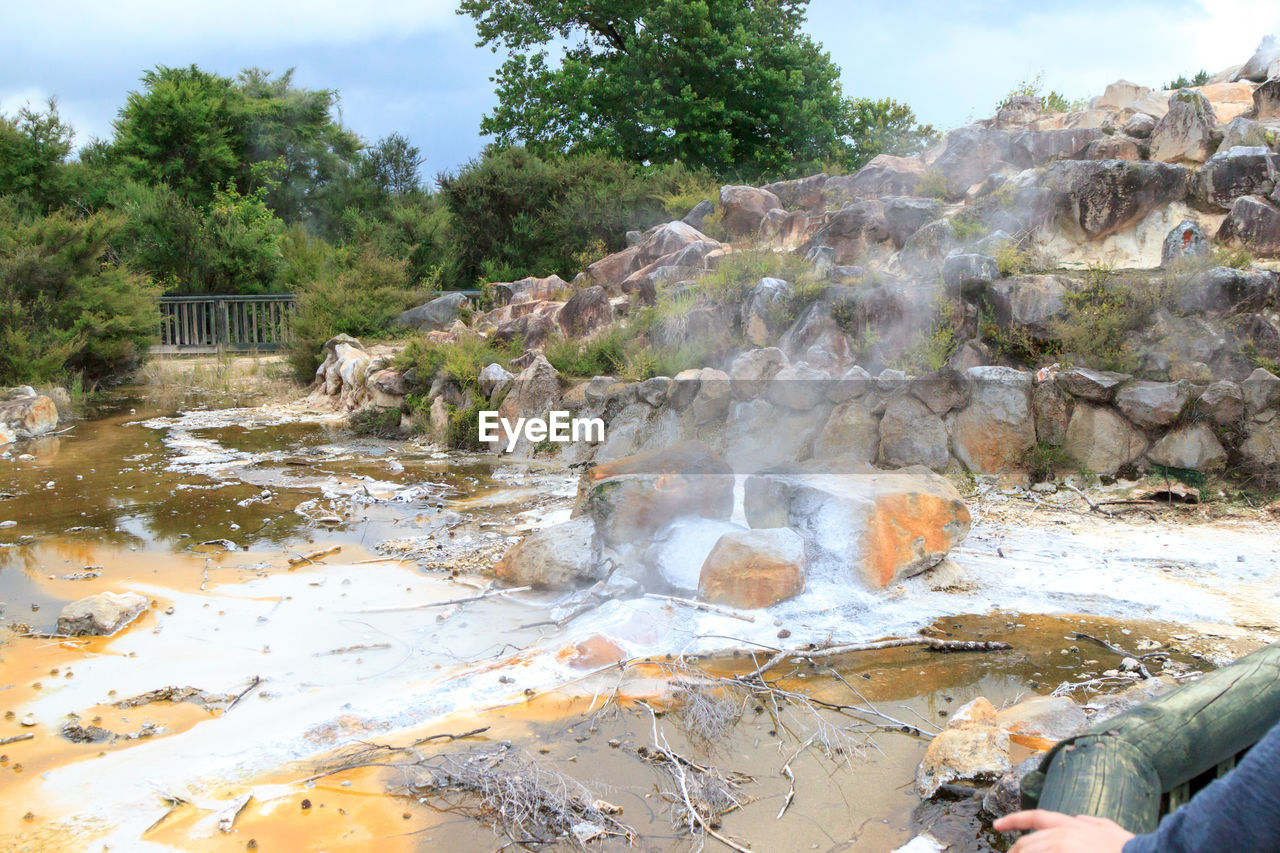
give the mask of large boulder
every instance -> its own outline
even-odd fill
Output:
[[[1011,368],[983,366],[969,369],[965,375],[971,387],[971,401],[956,417],[953,427],[953,442],[956,455],[970,470],[980,473],[1002,473],[1020,470],[1027,453],[1037,443],[1032,402],[1032,374]]]
[[[830,205],[859,198],[879,198],[887,196],[912,195],[925,171],[924,163],[916,157],[904,157],[882,154],[875,157],[853,175],[832,177],[825,182],[823,187],[824,203]]]
[[[359,341],[345,334],[340,334],[326,341],[322,348],[322,362],[317,369],[311,397],[315,400],[325,400],[336,403],[340,408],[354,409],[364,402],[365,385],[371,357]]]
[[[866,463],[874,462],[881,441],[879,420],[872,410],[872,399],[862,396],[837,405],[833,410],[814,444],[813,458],[832,458],[845,457]]]
[[[1258,485],[1268,489],[1280,486],[1280,417],[1265,423],[1252,425],[1247,438],[1240,446],[1240,453],[1245,471],[1257,478]]]
[[[1148,460],[1166,467],[1206,471],[1220,468],[1226,463],[1227,455],[1211,427],[1204,423],[1197,423],[1174,429],[1157,441],[1147,453]]]
[[[896,397],[888,403],[879,425],[879,461],[883,465],[895,468],[920,465],[939,471],[946,467],[950,459],[947,431],[942,418],[915,396],[904,395]]]
[[[1151,133],[1149,147],[1150,159],[1166,162],[1195,164],[1204,163],[1214,151],[1215,143],[1213,138],[1217,120],[1212,106],[1203,94],[1193,89],[1180,89],[1169,98],[1169,109],[1157,123]]]
[[[1224,426],[1238,423],[1243,419],[1245,406],[1243,391],[1238,383],[1222,380],[1210,384],[1200,396],[1196,403],[1198,410],[1216,424]]]
[[[514,425],[519,418],[536,417],[545,417],[559,402],[561,394],[559,373],[539,352],[526,367],[513,379],[509,390],[498,409],[499,417]],[[528,451],[527,439],[522,432],[514,452],[522,454]],[[507,448],[508,436],[500,435],[495,448]]]
[[[1198,174],[1198,193],[1204,200],[1224,210],[1231,210],[1237,198],[1250,195],[1267,196],[1275,189],[1277,178],[1280,174],[1280,157],[1266,146],[1252,147],[1236,147],[1220,150],[1207,161]]]
[[[1081,159],[1098,160],[1142,160],[1142,150],[1137,139],[1121,135],[1110,135],[1092,140],[1084,151]]]
[[[735,399],[751,399],[763,393],[769,380],[781,369],[789,364],[786,355],[776,347],[765,347],[746,351],[735,358],[728,372],[731,382],[731,390]]]
[[[111,636],[134,621],[149,605],[149,599],[136,593],[122,593],[104,592],[83,598],[65,606],[59,616],[56,629],[58,634],[69,636]]]
[[[537,277],[531,276],[508,284],[511,294],[511,303],[539,302],[557,299],[558,295],[568,289],[568,284],[556,274],[545,277]]]
[[[1263,368],[1257,367],[1242,384],[1245,404],[1246,415],[1253,417],[1274,407],[1280,402],[1280,378]]]
[[[515,380],[515,376],[497,363],[491,363],[482,369],[478,376],[478,383],[481,394],[486,398],[491,399],[497,394],[504,394],[511,386]]]
[[[778,196],[767,190],[746,186],[730,185],[720,188],[720,205],[722,212],[722,224],[730,234],[738,236],[754,235],[768,211],[784,207]]]
[[[1137,139],[1148,139],[1156,124],[1156,119],[1144,113],[1135,113],[1123,124],[1122,131],[1126,136]]]
[[[1149,445],[1143,433],[1110,408],[1081,402],[1074,409],[1066,432],[1063,448],[1066,454],[1092,473],[1110,475],[1141,457]]]
[[[942,786],[956,782],[992,783],[1011,769],[1009,735],[998,726],[995,709],[987,699],[980,697],[955,710],[943,731],[931,740],[916,774],[916,791],[922,797],[931,798]]]
[[[866,589],[880,589],[900,579],[916,575],[936,565],[969,533],[970,515],[957,490],[944,478],[920,467],[884,472],[850,463],[818,460],[777,468],[747,477],[744,495],[746,517],[752,528],[789,527],[804,537],[807,578],[839,584],[854,583]]]
[[[597,284],[603,287],[610,293],[616,294],[620,292],[621,283],[633,271],[635,260],[640,251],[637,244],[620,251],[606,256],[589,265],[586,270],[587,278],[592,284]]]
[[[952,252],[944,259],[942,267],[942,278],[948,294],[961,297],[971,302],[986,291],[988,285],[1000,277],[1000,272],[997,259],[987,254],[974,253]]]
[[[597,285],[578,291],[563,306],[557,316],[557,321],[566,335],[579,336],[587,334],[612,322],[613,312],[609,298],[603,287]]]
[[[775,404],[789,409],[807,411],[812,409],[825,399],[825,385],[830,380],[826,374],[802,363],[797,363],[780,368],[769,382],[766,389],[766,397]]]
[[[758,347],[765,345],[777,337],[781,331],[786,312],[786,303],[792,291],[791,285],[784,280],[770,277],[760,279],[748,294],[741,307],[741,321],[744,334],[749,342]]]
[[[1092,101],[1092,105],[1095,109],[1130,110],[1153,117],[1163,116],[1168,108],[1167,99],[1147,87],[1124,80],[1120,80],[1108,85],[1102,95]]]
[[[581,582],[598,580],[604,576],[599,543],[591,517],[581,516],[562,523],[535,530],[506,552],[494,568],[494,574],[499,580],[513,585],[549,588],[560,588]]]
[[[59,421],[57,406],[50,397],[37,394],[21,397],[0,403],[0,427],[6,428],[16,437],[27,437],[43,435],[55,430]]]
[[[1223,138],[1219,148],[1219,153],[1226,152],[1235,147],[1262,147],[1269,148],[1271,141],[1276,138],[1275,131],[1268,128],[1255,120],[1243,117],[1238,117],[1229,122],[1223,132]]]
[[[719,540],[728,533],[744,533],[747,528],[732,522],[695,516],[679,518],[655,533],[646,547],[641,561],[655,579],[660,578],[663,584],[682,594],[697,594],[703,566]]]
[[[1168,426],[1180,417],[1190,398],[1190,388],[1187,383],[1176,382],[1135,381],[1127,384],[1116,394],[1116,405],[1131,422],[1144,429],[1156,429]]]
[[[1072,409],[1071,399],[1054,381],[1043,381],[1036,385],[1033,392],[1033,407],[1035,418],[1037,439],[1041,444],[1058,447],[1064,443]]]
[[[1126,374],[1082,368],[1073,368],[1057,373],[1055,380],[1060,387],[1075,398],[1104,403],[1112,400],[1116,392],[1130,377]]]
[[[730,466],[702,442],[685,442],[673,446],[648,451],[596,466],[588,472],[586,480],[586,510],[595,521],[603,543],[614,548],[646,541],[657,531],[678,518],[689,516],[726,520],[732,515],[734,480]]]
[[[397,316],[393,321],[395,325],[406,327],[425,332],[432,331],[443,331],[449,329],[459,317],[462,308],[468,304],[468,298],[464,293],[452,292],[437,297],[424,304],[408,310]]]
[[[690,245],[697,243],[714,242],[699,230],[682,221],[673,221],[655,227],[646,232],[641,242],[636,245],[636,251],[630,265],[632,272],[639,270],[665,257],[674,255]]]
[[[946,219],[941,219],[924,226],[911,235],[906,241],[898,257],[898,262],[904,270],[913,275],[932,278],[938,275],[948,254],[956,247],[957,241],[955,229],[951,221]]]
[[[829,177],[825,172],[807,177],[771,183],[761,188],[778,198],[782,206],[788,210],[808,210],[821,209],[823,202],[823,189]]]
[[[1253,95],[1254,105],[1254,117],[1260,121],[1269,121],[1280,118],[1280,73],[1271,77],[1254,89]]]
[[[1280,72],[1280,45],[1274,35],[1267,35],[1262,38],[1256,51],[1250,58],[1234,75],[1232,79],[1261,83]]]
[[[702,566],[698,584],[699,597],[707,601],[742,608],[763,608],[800,594],[804,589],[804,540],[794,531],[784,528],[769,528],[726,533],[718,540]]]
[[[1256,254],[1267,255],[1280,254],[1280,210],[1266,199],[1255,196],[1241,196],[1234,201],[1227,217],[1223,220],[1216,237],[1219,242],[1243,245]]]
[[[884,215],[889,234],[896,248],[901,249],[908,238],[925,225],[939,218],[942,206],[939,200],[927,198],[903,197],[882,198]]]
[[[1056,160],[1083,158],[1092,144],[1115,138],[1105,136],[1101,128],[1074,127],[1043,130],[1027,130],[1015,132],[1009,135],[1002,159],[1022,169],[1037,167]]]
[[[1019,328],[1039,339],[1052,338],[1054,323],[1065,313],[1065,300],[1070,284],[1068,279],[1050,275],[1030,275],[998,280],[989,287],[990,302],[997,322],[1004,328]]]
[[[805,248],[829,247],[834,253],[833,261],[837,264],[846,264],[861,258],[871,247],[889,240],[889,230],[885,215],[884,204],[877,200],[857,200],[840,210],[828,215],[826,221],[808,240]]]
[[[730,407],[727,422],[721,427],[721,420],[714,423],[715,430],[723,429],[725,454],[737,473],[750,473],[809,457],[814,438],[824,429],[833,407],[825,400],[809,409],[801,410],[779,406],[764,398],[736,402]]]
[[[1056,161],[1047,165],[1039,183],[1053,192],[1057,211],[1089,240],[1100,239],[1136,223],[1152,211],[1185,198],[1188,187],[1188,171],[1186,167],[1167,163],[1140,161]]]
[[[970,187],[983,181],[992,174],[999,171],[1006,159],[1009,148],[1009,132],[970,126],[951,131],[946,137],[944,149],[932,166],[943,175],[946,196],[951,199],[961,198]]]
[[[1193,274],[1177,297],[1178,308],[1191,312],[1219,311],[1230,310],[1235,313],[1265,310],[1270,304],[1276,294],[1278,277],[1275,272],[1264,269],[1241,270],[1229,267],[1213,267]]]

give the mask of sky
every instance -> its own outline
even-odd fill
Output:
[[[477,154],[487,141],[478,134],[479,120],[494,102],[490,77],[503,58],[477,46],[471,20],[454,14],[455,0],[373,0],[364,4],[341,0],[137,0],[0,1],[0,112],[11,114],[24,103],[38,104],[56,95],[61,113],[77,130],[77,144],[109,136],[116,113],[145,70],[158,65],[197,65],[229,76],[250,65],[278,72],[293,67],[298,85],[339,90],[342,122],[369,141],[400,131],[422,150],[427,175],[455,168]],[[1045,85],[1073,99],[1099,95],[1107,83],[1123,78],[1153,87],[1203,68],[1213,73],[1246,60],[1265,33],[1280,33],[1280,4],[1273,0],[964,0],[875,2],[811,0],[808,28],[841,68],[844,91],[851,96],[890,97],[912,105],[920,119],[944,130],[990,115],[994,104],[1019,81],[1042,72]]]

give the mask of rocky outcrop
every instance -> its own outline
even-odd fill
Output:
[[[1239,197],[1252,195],[1267,196],[1275,189],[1277,178],[1280,174],[1280,157],[1267,147],[1253,147],[1236,147],[1220,150],[1207,161],[1198,174],[1198,192],[1205,201],[1224,210],[1230,210]]]
[[[839,210],[828,215],[824,223],[805,244],[804,251],[811,251],[820,247],[829,247],[833,252],[833,261],[837,264],[844,264],[858,259],[878,244],[886,242],[889,237],[889,227],[885,217],[885,208],[883,203],[877,200],[858,200]]]
[[[1060,161],[1049,164],[1040,180],[1040,185],[1049,188],[1054,194],[1056,208],[1060,216],[1074,226],[1086,240],[1100,239],[1135,223],[1154,210],[1185,198],[1188,188],[1188,170],[1182,166],[1159,162],[1093,161]]]
[[[604,576],[600,553],[600,546],[592,519],[584,516],[534,531],[506,552],[494,568],[494,575],[500,580],[511,585],[559,588],[582,582],[598,580]]]
[[[1116,405],[1131,422],[1146,429],[1156,429],[1170,425],[1180,417],[1190,398],[1189,387],[1186,383],[1171,383],[1144,381],[1130,382],[1122,387],[1116,395]]]
[[[997,281],[989,287],[989,297],[996,321],[1004,328],[1018,328],[1038,339],[1048,339],[1053,337],[1053,323],[1064,315],[1065,300],[1070,284],[1068,280],[1061,277],[1048,275],[1018,276]]]
[[[758,229],[765,216],[769,211],[783,207],[781,200],[773,193],[767,190],[746,186],[723,186],[720,191],[720,206],[722,213],[721,223],[729,233],[740,236],[753,235]]]
[[[879,425],[879,463],[887,467],[898,468],[919,465],[938,471],[944,470],[950,460],[948,436],[942,418],[915,396],[904,395],[896,397],[888,403]]]
[[[918,466],[889,473],[856,465],[818,461],[777,468],[747,477],[744,495],[746,519],[753,529],[789,527],[804,538],[808,577],[839,584],[852,583],[873,591],[937,565],[969,533],[969,511],[952,485],[940,476]]]
[[[372,358],[359,341],[343,333],[328,340],[322,347],[323,361],[317,369],[309,400],[316,403],[336,406],[343,409],[352,410],[364,402],[365,384]]]
[[[149,599],[136,593],[122,593],[104,592],[83,598],[65,606],[58,617],[56,630],[58,634],[69,636],[111,636],[137,619],[149,607]]]
[[[393,321],[395,325],[409,328],[424,332],[431,331],[443,331],[449,329],[459,317],[462,310],[470,302],[465,294],[454,292],[441,295],[424,304],[408,310],[397,316]]]
[[[609,298],[603,287],[596,285],[579,291],[569,298],[557,315],[557,322],[567,336],[582,336],[609,324],[613,319],[613,313]]]
[[[1099,475],[1112,475],[1125,466],[1137,461],[1147,449],[1148,443],[1143,433],[1110,408],[1087,403],[1076,404],[1066,431],[1063,450],[1086,470]]]
[[[825,182],[823,189],[824,203],[829,207],[860,198],[881,198],[887,196],[912,196],[925,170],[924,164],[917,158],[882,154],[875,157],[853,175],[832,177]]]
[[[726,533],[718,540],[702,566],[698,584],[699,597],[707,601],[748,609],[767,607],[800,594],[804,589],[804,542],[798,534],[786,528],[772,528]]]
[[[1234,201],[1227,217],[1223,220],[1216,237],[1219,242],[1242,245],[1257,255],[1280,255],[1280,209],[1266,199],[1256,196],[1241,196]]]
[[[1215,143],[1213,137],[1217,122],[1212,106],[1203,94],[1193,89],[1184,89],[1176,92],[1169,99],[1169,109],[1153,128],[1150,138],[1150,156],[1152,160],[1174,163],[1195,164],[1204,163],[1214,151]]]
[[[1167,267],[1173,264],[1209,254],[1211,250],[1208,238],[1197,222],[1190,220],[1184,220],[1168,233],[1162,245],[1161,258],[1161,265]]]
[[[1003,367],[976,367],[965,372],[971,387],[971,398],[968,406],[957,415],[954,423],[952,437],[956,455],[970,470],[997,473],[1013,472],[1021,469],[1027,452],[1036,444],[1034,417],[1031,403],[1032,377],[1030,373]]]
[[[1146,454],[1152,462],[1166,467],[1204,471],[1216,470],[1224,466],[1227,460],[1227,454],[1210,426],[1202,422],[1174,429],[1156,442]]]
[[[734,482],[732,471],[728,464],[705,444],[691,441],[597,465],[587,472],[585,510],[593,520],[604,544],[615,548],[645,541],[655,532],[678,518],[689,516],[726,520],[732,515]]]

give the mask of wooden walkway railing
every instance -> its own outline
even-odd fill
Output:
[[[280,349],[291,341],[295,298],[292,294],[269,294],[252,296],[230,295],[168,296],[159,298],[161,318],[160,343],[152,348],[152,353],[212,353],[224,351],[268,351]]]

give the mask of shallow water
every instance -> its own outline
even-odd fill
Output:
[[[0,529],[0,627],[14,628],[0,654],[0,737],[36,735],[0,748],[0,850],[243,850],[251,838],[259,849],[493,850],[505,842],[466,813],[467,798],[418,800],[385,794],[397,773],[364,768],[299,786],[325,757],[361,741],[403,745],[429,734],[492,728],[452,749],[507,740],[623,808],[623,819],[641,833],[638,850],[686,850],[693,842],[672,827],[661,792],[670,780],[634,752],[652,739],[652,720],[642,706],[629,701],[593,724],[585,719],[613,691],[663,702],[668,678],[620,679],[606,661],[574,660],[581,646],[603,636],[631,660],[687,654],[719,672],[749,669],[748,658],[718,655],[716,650],[773,647],[785,627],[791,644],[909,634],[929,624],[938,635],[1009,640],[1014,652],[938,655],[911,649],[864,653],[833,661],[840,675],[883,710],[912,723],[944,724],[950,711],[979,694],[1001,705],[1116,666],[1115,655],[1069,638],[1078,629],[1127,645],[1144,636],[1174,647],[1175,658],[1204,668],[1198,621],[1274,626],[1280,613],[1274,582],[1280,566],[1266,525],[1113,526],[1089,519],[1003,519],[998,502],[985,507],[952,564],[873,597],[819,586],[747,622],[640,598],[610,601],[561,628],[549,627],[567,601],[559,594],[533,592],[441,606],[477,594],[487,569],[516,534],[567,515],[578,475],[557,465],[452,454],[409,443],[356,439],[333,414],[292,407],[176,412],[125,394],[112,408],[63,435],[10,450],[0,467],[0,517],[17,523]],[[757,778],[743,792],[752,800],[724,819],[724,830],[758,849],[891,850],[923,827],[956,839],[956,850],[998,847],[967,801],[921,806],[911,784],[925,742],[902,733],[874,733],[858,755],[832,761],[811,748],[795,759],[796,799],[781,821],[775,818],[788,787],[779,767],[807,736],[799,719],[787,730],[749,706],[728,736],[710,749],[684,738],[676,711],[659,721],[674,749]],[[116,638],[47,639],[62,603],[102,590],[136,590],[153,599],[152,609]],[[122,709],[112,703],[160,688],[189,686],[217,696],[244,696],[234,707],[158,702]],[[851,689],[824,669],[800,669],[786,684],[839,704]],[[120,737],[108,743],[71,743],[60,732],[68,722],[101,726]],[[229,834],[216,831],[216,812],[247,791],[254,795]],[[341,552],[306,562],[298,557],[336,546]]]

